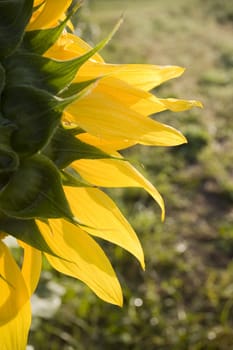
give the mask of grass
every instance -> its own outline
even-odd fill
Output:
[[[233,186],[232,182],[233,166],[232,112],[233,108],[232,97],[233,90],[232,9],[231,2],[227,0],[189,0],[126,1],[89,0],[81,11],[78,21],[80,34],[91,43],[96,43],[107,34],[123,11],[125,20],[118,33],[102,53],[107,61],[121,63],[148,63],[181,65],[187,68],[183,77],[168,83],[154,91],[156,95],[163,97],[173,96],[179,98],[201,99],[205,107],[203,111],[198,109],[183,113],[163,113],[155,117],[181,130],[189,140],[188,145],[170,149],[138,147],[126,153],[128,157],[144,164],[142,169],[164,196],[167,209],[165,224],[160,223],[159,211],[152,199],[140,190],[120,190],[110,192],[139,234],[145,251],[147,267],[146,273],[141,272],[137,262],[120,249],[106,245],[122,283],[125,296],[125,305],[122,310],[102,303],[85,287],[76,281],[62,277],[49,270],[43,275],[43,283],[37,294],[45,298],[56,297],[63,301],[63,305],[58,309],[52,319],[36,316],[30,342],[36,349],[44,349],[44,344],[49,343],[51,350],[63,349],[68,350],[97,349],[148,350],[227,350],[233,348],[233,236]],[[51,276],[64,287],[63,293],[57,294],[56,287],[51,287]]]

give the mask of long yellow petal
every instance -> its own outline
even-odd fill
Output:
[[[163,99],[159,98],[158,100],[166,106],[166,108],[172,111],[177,112],[184,111],[190,109],[194,107],[198,107],[202,108],[203,106],[201,102],[200,101],[192,100],[184,100],[171,98]]]
[[[28,334],[31,322],[31,310],[30,303],[28,300],[22,307],[14,318],[4,324],[0,325],[0,350],[25,350],[27,344]],[[20,290],[17,291],[20,292]]]
[[[106,64],[94,62],[89,61],[89,62],[82,66],[79,72],[79,78],[82,79],[82,76],[87,78],[88,77],[98,76],[109,75],[113,76],[135,87],[143,90],[148,91],[160,85],[164,82],[171,79],[178,77],[183,74],[184,68],[176,66],[166,66],[134,64],[117,65],[111,64]]]
[[[105,98],[109,98],[113,99],[117,102],[122,104],[126,107],[131,108],[136,111],[146,116],[166,110],[167,108],[162,101],[154,96],[150,93],[141,89],[135,87],[121,80],[111,76],[107,76],[100,80],[95,88],[95,92],[99,92],[105,96]],[[143,104],[143,109],[140,104],[140,103]]]
[[[186,142],[185,137],[178,131],[164,124],[155,121],[138,113],[133,110],[126,107],[109,96],[107,99],[104,94],[92,90],[91,94],[85,96],[79,99],[68,107],[67,111],[76,123],[82,128],[94,136],[108,140],[127,140],[146,145],[154,145],[167,146],[178,145]]]
[[[27,342],[28,331],[29,331],[31,320],[31,312],[28,291],[21,272],[10,253],[8,249],[3,242],[0,241],[0,350],[25,350]]]
[[[164,219],[165,212],[163,199],[159,193],[153,185],[141,174],[129,163],[125,161],[108,159],[98,160],[88,160],[79,160],[72,163],[72,167],[79,172],[81,176],[89,182],[95,185],[102,187],[140,187],[145,189],[155,200],[159,205],[162,211],[162,219]]]
[[[82,222],[87,225],[86,231],[93,235],[104,239],[118,245],[132,253],[139,261],[144,269],[145,268],[143,250],[136,234],[128,222],[124,217],[113,201],[104,193],[98,189],[94,188],[83,188],[65,187],[65,192],[73,213]],[[93,229],[88,227],[95,227]]]
[[[103,139],[87,133],[82,133],[76,136],[82,141],[101,149],[107,153],[111,154],[117,150],[119,150],[127,148],[136,144],[136,141],[131,141],[124,139],[117,139],[105,140]],[[69,116],[67,119],[69,120]],[[72,117],[70,121],[73,119]]]
[[[43,3],[44,0],[34,0],[33,5],[33,7],[36,7]]]
[[[0,325],[8,321],[14,317],[19,311],[29,298],[29,295],[23,278],[21,272],[5,244],[0,240],[0,296]]]
[[[68,8],[72,2],[72,0],[61,0],[57,1],[51,0],[47,0],[44,5],[42,9],[43,10],[38,10],[40,11],[38,16],[28,25],[27,30],[33,30],[50,28],[52,26],[56,25],[56,22],[61,18],[62,18],[65,12]]]
[[[63,33],[54,45],[48,49],[45,55],[47,57],[54,58],[62,60],[68,60],[73,58],[78,57],[84,54],[92,49],[92,47],[79,37],[75,35],[68,33]],[[102,57],[97,53],[93,55],[90,61],[95,61],[100,63],[104,63],[104,61]]]
[[[25,243],[20,241],[20,245],[24,248],[24,258],[22,268],[22,274],[27,285],[28,289],[30,295],[32,295],[36,288],[39,281],[40,273],[41,273],[42,259],[41,252]]]
[[[46,254],[47,259],[54,268],[63,273],[79,279],[85,283],[102,299],[110,303],[122,306],[122,294],[120,285],[113,269],[108,259],[103,251],[99,246],[89,235],[79,228],[63,220],[49,220],[50,227],[42,222],[38,221],[37,223],[40,228],[41,232],[51,249],[62,258],[57,258],[50,255]]]

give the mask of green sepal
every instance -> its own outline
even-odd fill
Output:
[[[24,33],[26,27],[31,17],[32,13],[33,4],[33,0],[5,0],[0,2],[0,58],[6,57],[13,53],[15,49],[19,46]]]
[[[82,63],[80,65],[80,58],[76,58],[71,60],[61,61],[45,57],[31,53],[17,53],[5,60],[4,65],[7,78],[6,83],[6,87],[18,85],[20,81],[20,85],[27,85],[32,86],[35,88],[43,89],[54,94],[57,94],[70,85]],[[77,93],[95,81],[95,80],[90,82],[79,84],[78,88],[72,90],[72,95]],[[64,96],[67,97],[72,96],[69,93],[69,96]]]
[[[0,64],[0,96],[4,88],[5,84],[5,70],[1,63]],[[1,99],[1,95],[0,97]]]
[[[63,169],[71,163],[76,160],[83,159],[102,159],[111,158],[111,156],[99,149],[80,140],[72,134],[72,130],[66,129],[60,126],[56,131],[49,143],[46,147],[42,152],[48,157],[56,164],[58,168]]]
[[[96,187],[86,181],[80,177],[80,175],[71,168],[67,168],[63,170],[61,170],[61,178],[63,186],[80,187]]]
[[[20,165],[16,172],[13,173],[9,181],[0,192],[0,207],[2,212],[11,217],[26,219],[39,218],[45,219],[52,218],[67,218],[68,220],[72,220],[73,216],[63,190],[59,171],[51,161],[46,157],[40,154],[32,157],[21,160]]]
[[[58,125],[59,125],[63,110],[67,105],[73,101],[73,99],[62,99],[52,95],[45,91],[26,86],[18,86],[10,88],[4,90],[4,94],[2,100],[2,109],[4,116],[15,124],[18,128],[12,134],[12,146],[14,150],[22,156],[28,156],[33,154],[40,150],[49,140]]]
[[[56,256],[51,249],[41,234],[37,225],[34,220],[24,220],[20,219],[12,218],[0,212],[0,231],[8,234],[16,238],[37,249],[42,252],[50,254]]]
[[[38,54],[44,54],[58,39],[62,33],[70,19],[80,6],[79,2],[72,10],[64,20],[56,27],[40,30],[35,30],[26,32],[23,39],[22,48],[26,49],[27,50],[35,52]]]

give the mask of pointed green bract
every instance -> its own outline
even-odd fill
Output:
[[[27,158],[21,161],[19,168],[14,172],[5,186],[0,193],[0,207],[2,212],[9,216],[17,218],[24,218],[28,219],[33,218],[58,218],[62,217],[72,221],[73,216],[63,190],[60,175],[58,170],[48,158],[42,155],[35,155],[35,156]]]
[[[21,41],[26,27],[29,21],[32,14],[33,0],[5,0],[0,2],[0,58],[8,56],[14,52],[19,45]]]

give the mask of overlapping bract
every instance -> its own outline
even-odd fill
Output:
[[[111,35],[93,49],[79,38],[65,31],[70,15],[64,15],[73,1],[63,0],[56,2],[49,0],[12,0],[0,2],[0,214],[0,231],[17,239],[24,252],[24,261],[20,271],[4,242],[0,239],[0,337],[1,349],[25,349],[30,322],[30,308],[29,299],[38,282],[41,266],[41,255],[44,254],[53,267],[61,272],[82,280],[102,299],[114,304],[122,305],[122,293],[117,277],[106,255],[92,237],[99,237],[121,246],[135,256],[144,269],[143,252],[139,241],[132,228],[111,199],[97,187],[142,187],[158,202],[164,218],[164,206],[163,199],[153,185],[147,180],[127,161],[122,158],[119,151],[136,144],[171,146],[186,142],[185,137],[175,129],[151,119],[149,115],[166,110],[181,111],[196,106],[201,106],[200,102],[158,98],[148,91],[169,79],[181,76],[183,68],[173,66],[133,65],[119,65],[107,64],[97,52],[107,43]]]

